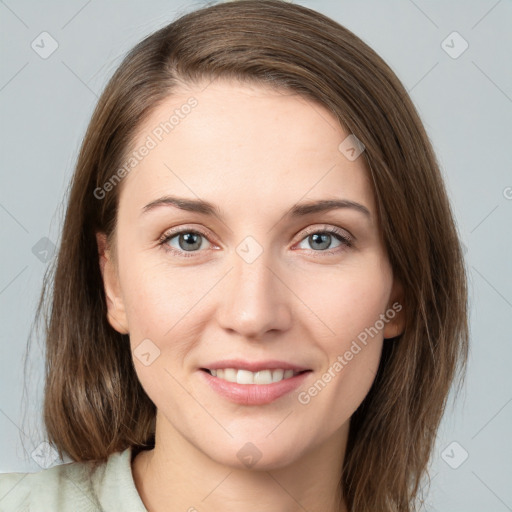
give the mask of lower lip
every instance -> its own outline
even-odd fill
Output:
[[[270,403],[287,394],[299,387],[311,372],[309,371],[295,375],[293,377],[269,384],[240,384],[231,382],[215,377],[203,370],[198,371],[215,392],[235,403],[245,405],[262,405]]]

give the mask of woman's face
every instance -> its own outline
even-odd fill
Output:
[[[349,418],[365,397],[377,372],[383,339],[399,334],[396,284],[379,235],[375,205],[364,157],[327,109],[298,96],[261,87],[218,81],[173,94],[153,112],[139,132],[133,148],[138,164],[122,179],[117,228],[117,273],[108,252],[102,262],[111,324],[121,332],[129,332],[135,368],[140,382],[158,410],[157,438],[178,439],[218,462],[239,468],[257,461],[259,467],[272,468],[291,463],[327,441],[347,435]],[[323,201],[345,201],[329,209],[310,206]],[[182,209],[169,197],[183,199]]]

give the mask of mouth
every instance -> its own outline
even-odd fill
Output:
[[[235,360],[213,363],[209,363],[207,367],[198,368],[198,374],[203,377],[203,382],[219,395],[230,402],[246,406],[257,406],[269,404],[281,398],[287,396],[303,384],[313,370],[294,366],[282,361],[251,362]]]
[[[313,371],[308,369],[304,370],[299,370],[280,368],[274,368],[262,369],[254,372],[246,369],[236,368],[200,368],[200,370],[218,379],[233,383],[244,385],[258,384],[259,385],[266,385],[275,383],[292,378],[298,375]]]

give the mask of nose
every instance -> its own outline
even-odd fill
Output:
[[[219,293],[218,320],[221,327],[246,339],[263,340],[269,332],[285,331],[290,328],[292,320],[291,302],[293,298],[293,292],[286,286],[285,277],[278,267],[265,250],[254,262],[245,261],[236,251],[233,255],[231,270],[224,280],[224,285]]]

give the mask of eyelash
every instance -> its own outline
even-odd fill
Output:
[[[321,228],[306,228],[304,235],[300,240],[299,243],[312,234],[332,234],[344,245],[334,249],[317,251],[311,250],[314,255],[318,256],[327,254],[331,255],[352,247],[354,241],[352,237],[348,236],[338,228],[328,226]],[[181,257],[195,257],[199,251],[191,251],[189,252],[177,250],[167,245],[169,241],[178,235],[186,233],[187,234],[195,234],[200,235],[208,240],[208,235],[204,232],[198,229],[185,229],[187,228],[175,231],[167,232],[159,239],[159,244],[165,251]]]

